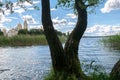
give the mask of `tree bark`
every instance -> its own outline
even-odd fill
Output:
[[[110,74],[111,80],[120,80],[120,59],[114,66]]]
[[[80,62],[78,56],[78,51],[80,39],[81,39],[87,26],[87,13],[86,8],[81,8],[78,3],[79,3],[79,0],[75,0],[75,4],[78,14],[78,20],[76,26],[70,35],[66,43],[65,44],[64,50],[61,43],[58,38],[56,33],[55,32],[51,18],[50,13],[50,5],[49,0],[42,0],[42,22],[46,38],[48,42],[50,48],[52,61],[53,69],[55,73],[56,74],[54,75],[58,75],[60,79],[56,78],[55,80],[65,80],[70,77],[73,76],[79,80],[87,80],[86,77],[82,71],[80,64]],[[60,74],[59,76],[59,71],[60,72],[63,72],[61,73]],[[84,5],[82,2],[80,3]],[[65,76],[64,77],[64,78],[61,77]],[[57,76],[53,76],[55,77]]]
[[[61,43],[57,36],[56,32],[55,32],[51,18],[50,9],[50,4],[49,0],[41,0],[42,2],[42,22],[46,38],[48,42],[51,54],[53,68],[55,72],[60,71],[62,71],[64,69],[65,65],[64,51]]]
[[[79,6],[79,0],[75,0],[75,6],[77,10],[78,14],[78,18],[76,26],[70,35],[65,45],[64,51],[65,51],[66,56],[68,60],[67,61],[68,65],[67,63],[68,67],[68,73],[73,74],[75,74],[77,78],[78,77],[83,77],[84,75],[81,68],[79,59],[78,55],[78,51],[80,39],[81,39],[86,29],[87,25],[87,13],[86,8],[82,8]],[[83,4],[84,5],[81,0],[80,4]]]

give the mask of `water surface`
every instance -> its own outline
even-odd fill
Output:
[[[51,59],[49,51],[49,47],[47,46],[31,46],[29,47],[0,47],[0,80],[42,80],[44,76],[48,73],[51,67]],[[90,61],[95,61],[95,65],[96,64],[100,65],[104,67],[106,71],[110,72],[114,64],[119,60],[120,56],[120,51],[116,50],[109,50],[109,49],[104,47],[100,41],[98,41],[102,38],[83,38],[80,43],[79,50],[79,57],[81,61],[81,63],[83,63],[88,64],[92,62]]]

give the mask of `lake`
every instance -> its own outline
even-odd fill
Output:
[[[29,47],[0,47],[0,80],[43,80],[43,78],[49,71],[51,67],[51,59],[50,55],[49,48],[48,46],[31,46]],[[81,63],[88,64],[90,64],[93,60],[94,62],[94,64],[100,65],[108,72],[110,72],[115,63],[120,59],[120,51],[118,50],[112,50],[105,47],[103,45],[100,41],[102,38],[82,38],[81,43],[80,41],[79,52],[79,57],[81,61]]]

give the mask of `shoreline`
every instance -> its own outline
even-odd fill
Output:
[[[47,41],[44,35],[19,35],[11,37],[0,36],[0,47],[18,47],[31,46],[44,45],[48,45]],[[59,38],[61,42],[65,42],[66,38],[66,36],[59,36]]]

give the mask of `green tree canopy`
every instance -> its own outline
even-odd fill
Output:
[[[106,0],[78,0],[79,4],[80,7],[85,8],[89,8],[88,11],[90,12],[94,12],[95,8],[100,4],[104,2]],[[75,3],[75,0],[58,0],[58,2],[56,7],[59,7],[57,6],[62,7],[67,8],[69,9],[73,9],[76,13]],[[82,3],[82,4],[81,5],[81,3]]]
[[[1,11],[4,15],[5,14],[4,11],[6,10],[10,10],[10,13],[14,13],[14,12],[13,8],[17,6],[14,5],[14,3],[18,4],[16,5],[19,6],[25,10],[27,10],[27,8],[25,4],[22,3],[27,2],[33,5],[33,7],[35,10],[39,10],[39,7],[34,4],[33,3],[34,0],[13,0],[15,1],[7,0],[3,0],[1,1],[0,2],[0,13]]]

